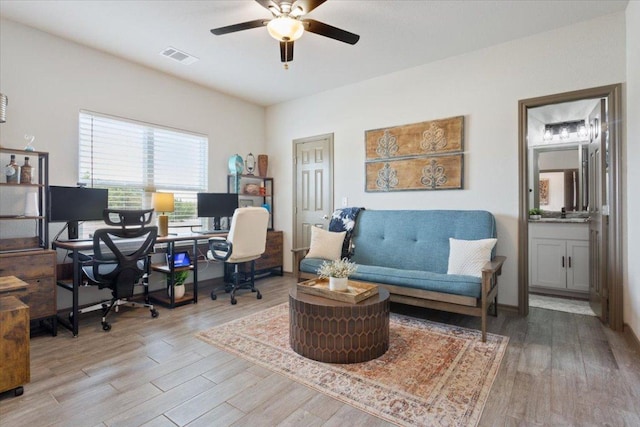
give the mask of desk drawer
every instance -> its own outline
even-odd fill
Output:
[[[26,288],[12,292],[5,293],[1,295],[13,295],[17,297],[24,303],[28,305],[31,319],[39,319],[56,315],[57,308],[56,295],[57,286],[55,281],[56,271],[56,261],[55,252],[50,250],[37,250],[20,252],[4,253],[0,255],[0,275],[6,275],[15,276],[28,284]]]
[[[54,277],[26,280],[24,281],[30,285],[26,288],[27,294],[18,298],[30,307],[30,319],[38,319],[56,315],[57,307],[56,298],[56,285]]]
[[[55,278],[55,267],[56,263],[55,256],[55,252],[47,250],[45,251],[33,251],[25,252],[5,253],[0,256],[0,275],[5,276],[15,276],[25,281],[31,279],[50,276]]]

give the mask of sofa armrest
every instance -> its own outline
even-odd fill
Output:
[[[300,272],[299,265],[301,260],[305,257],[309,250],[309,247],[304,247],[300,248],[294,248],[290,250],[293,254],[293,276],[300,282]]]
[[[502,266],[506,259],[506,257],[502,256],[495,256],[493,259],[485,264],[482,269],[483,275],[486,272],[490,274],[495,274],[500,275]]]
[[[497,276],[501,274],[502,266],[506,259],[506,257],[502,256],[496,256],[484,265],[482,269],[482,293],[483,299],[493,293],[492,290],[497,284]]]

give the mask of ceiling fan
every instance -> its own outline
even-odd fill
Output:
[[[305,30],[323,36],[353,45],[357,43],[360,37],[359,35],[346,31],[312,19],[301,19],[306,15],[326,1],[327,0],[254,0],[259,4],[270,11],[274,15],[272,19],[260,19],[222,27],[210,30],[215,35],[221,35],[266,26],[269,33],[272,37],[280,42],[280,55],[285,69],[289,69],[287,64],[293,60],[293,54],[294,42],[300,38]]]

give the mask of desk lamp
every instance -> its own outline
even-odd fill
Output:
[[[152,198],[153,209],[157,212],[155,213],[162,212],[161,216],[157,214],[158,235],[163,237],[168,235],[168,217],[165,213],[174,211],[174,197],[173,193],[153,193]]]

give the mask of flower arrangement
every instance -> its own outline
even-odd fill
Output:
[[[355,263],[351,262],[346,258],[336,260],[332,261],[324,261],[321,265],[317,271],[318,275],[322,278],[347,278],[354,273],[358,269]]]

